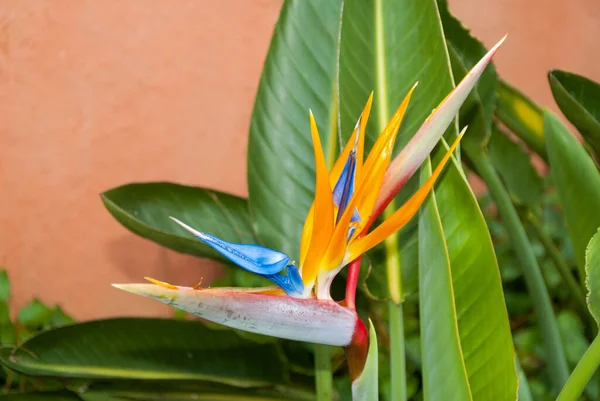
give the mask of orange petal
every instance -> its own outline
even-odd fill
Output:
[[[411,175],[415,172],[432,150],[453,120],[466,99],[496,52],[507,36],[505,36],[477,63],[454,89],[445,98],[429,116],[408,143],[390,164],[386,172],[374,209],[375,217],[381,213],[398,192]]]
[[[383,180],[384,175],[390,160],[397,134],[410,100],[413,92],[417,85],[416,83],[409,91],[405,97],[373,147],[365,163],[362,177],[358,189],[356,190],[357,204],[362,220],[366,222],[371,213]]]
[[[348,253],[346,256],[346,260],[350,261],[369,250],[403,227],[415,214],[426,198],[450,157],[463,136],[466,129],[465,127],[443,158],[432,174],[421,188],[404,204],[391,216],[382,223],[369,234],[352,242],[349,247]]]
[[[301,272],[304,284],[310,289],[316,278],[321,260],[326,250],[332,235],[334,226],[334,209],[332,191],[329,180],[329,176],[323,151],[316,123],[312,111],[310,114],[310,122],[314,151],[316,171],[316,185],[314,205],[313,220],[311,231],[311,238]],[[318,230],[312,230],[315,226],[319,228]]]
[[[364,151],[364,141],[366,126],[370,114],[373,97],[373,93],[371,93],[358,121],[353,133],[346,144],[346,145],[336,161],[329,175],[331,189],[335,186],[342,172],[351,151],[356,144],[357,151],[357,161],[355,177],[358,183],[363,163]],[[302,233],[300,248],[300,266],[303,266],[311,239],[313,226],[314,215],[314,201],[306,217]]]

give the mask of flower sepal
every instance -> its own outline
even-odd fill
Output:
[[[150,279],[153,283],[133,284],[112,284],[117,288],[158,301],[197,316],[232,328],[286,339],[338,346],[348,346],[352,341],[356,332],[364,326],[354,310],[342,306],[331,300],[320,300],[313,298],[295,298],[284,294],[278,287],[258,288],[236,288],[226,287],[201,289],[190,287],[177,286]]]

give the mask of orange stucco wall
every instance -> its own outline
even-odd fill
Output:
[[[0,264],[7,268],[14,284],[13,306],[17,308],[36,296],[49,303],[59,303],[78,319],[120,315],[154,315],[167,313],[167,307],[111,289],[110,282],[135,282],[148,275],[179,283],[191,283],[214,272],[214,265],[169,251],[126,232],[104,209],[98,196],[101,191],[131,181],[168,180],[209,187],[244,195],[246,138],[253,98],[281,0],[176,0],[113,0],[97,1],[41,0],[33,1],[3,0],[0,10]],[[558,0],[452,0],[453,11],[489,45],[507,32],[511,35],[495,60],[501,73],[541,103],[553,104],[544,73],[551,67],[565,68],[600,80],[600,4],[595,0],[565,2]]]

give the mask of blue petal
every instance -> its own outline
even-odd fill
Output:
[[[334,203],[338,208],[338,213],[336,221],[340,219],[347,206],[354,191],[354,186],[356,167],[356,151],[353,149],[350,153],[343,170],[333,190],[333,197]]]
[[[228,242],[207,234],[198,231],[190,227],[176,219],[171,217],[178,224],[195,235],[199,239],[217,251],[237,265],[251,272],[263,275],[273,275],[283,270],[287,265],[290,258],[283,253],[264,247],[257,245],[237,244]]]
[[[294,296],[299,296],[303,294],[304,289],[304,285],[301,277],[295,265],[288,265],[286,268],[287,275],[278,274],[268,275],[263,276],[272,281],[285,291],[287,295]]]

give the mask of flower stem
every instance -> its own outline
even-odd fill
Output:
[[[587,384],[600,364],[600,336],[597,336],[587,350],[569,378],[566,384],[560,393],[556,401],[574,401],[578,400],[584,389]]]
[[[572,296],[576,301],[583,316],[588,316],[588,309],[584,294],[579,284],[576,280],[564,259],[550,237],[545,231],[539,219],[530,211],[526,213],[525,218],[544,247],[564,281]]]
[[[362,255],[356,259],[349,264],[347,279],[345,296],[346,294],[346,306],[351,309],[355,311],[355,305],[356,293],[360,270],[362,259]]]
[[[398,234],[394,234],[385,240],[387,277],[388,285],[388,291],[390,299],[388,304],[390,331],[390,359],[391,381],[391,400],[405,401],[407,397],[406,384],[406,370],[404,333],[403,320],[401,270],[399,253]],[[387,218],[395,211],[395,203],[393,200],[384,211],[384,217]]]
[[[549,295],[534,252],[525,230],[519,219],[517,212],[504,186],[486,154],[480,148],[473,151],[468,148],[464,148],[478,173],[485,182],[496,204],[513,244],[516,253],[522,265],[525,280],[539,324],[547,357],[547,363],[550,379],[557,393],[569,377],[569,372],[559,331]]]
[[[331,347],[326,345],[315,344],[315,373],[316,381],[317,401],[330,401],[333,397],[333,383],[331,365]]]

